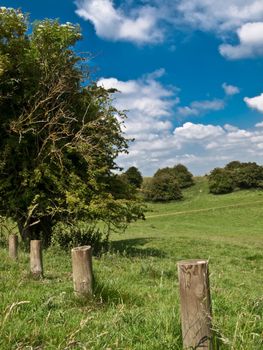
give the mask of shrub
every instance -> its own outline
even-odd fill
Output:
[[[174,177],[177,181],[179,185],[180,188],[186,188],[192,186],[194,183],[193,177],[192,173],[188,171],[187,167],[181,164],[178,164],[171,168],[169,167],[158,169],[157,171],[154,175],[154,177],[157,176],[163,175],[165,174]]]
[[[160,174],[162,175],[154,176],[151,181],[148,182],[144,190],[145,199],[147,200],[156,201],[163,201],[178,200],[182,198],[182,193],[178,183],[176,179],[168,174]]]
[[[219,168],[215,168],[211,173],[208,178],[209,180],[209,191],[214,194],[223,194],[230,193],[234,190],[235,186],[235,183],[231,174],[231,172],[224,169]]]
[[[124,173],[126,176],[129,183],[137,188],[140,188],[142,184],[143,180],[143,178],[140,172],[136,167],[132,166]]]
[[[263,178],[263,167],[258,165],[254,162],[242,163],[238,161],[232,161],[225,166],[225,168],[215,168],[209,176],[209,188],[211,193],[220,194],[232,192],[235,188],[236,189],[262,188]]]
[[[178,181],[180,187],[182,188],[186,188],[191,186],[194,184],[193,175],[187,168],[187,167],[181,164],[179,164],[175,166],[174,165],[173,170]]]
[[[109,237],[108,233],[105,233],[97,227],[86,223],[81,221],[80,221],[73,225],[60,223],[55,226],[52,237],[52,244],[58,246],[63,249],[67,250],[79,246],[88,245],[92,246],[93,254],[98,255],[105,251],[109,250]]]
[[[254,163],[248,162],[250,163],[241,163],[240,167],[233,170],[233,176],[234,176],[237,187],[246,189],[247,188],[255,188],[260,187],[260,183],[262,182],[263,178],[263,168],[255,163],[253,162]]]

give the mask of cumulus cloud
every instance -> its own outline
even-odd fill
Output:
[[[162,85],[158,80],[165,72],[162,68],[137,80],[121,81],[115,78],[102,78],[98,81],[98,85],[105,87],[106,89],[113,88],[117,89],[120,92],[115,94],[115,106],[121,110],[128,110],[128,117],[124,131],[131,137],[142,140],[154,140],[159,133],[165,132],[173,127],[170,118],[172,114],[173,107],[179,103],[179,98],[176,96],[178,91],[177,87],[170,87],[168,88]]]
[[[262,162],[263,150],[263,128],[258,128],[251,130],[246,130],[230,125],[225,126],[198,124],[187,122],[173,130],[173,132],[160,135],[152,142],[139,140],[131,145],[131,151],[129,155],[123,155],[119,160],[121,165],[127,168],[132,164],[139,167],[144,175],[151,175],[160,167],[172,166],[178,163],[182,163],[188,166],[191,171],[196,174],[204,174],[216,167],[223,166],[227,163],[233,160]]]
[[[99,80],[98,85],[119,90],[114,96],[114,103],[117,108],[127,110],[128,117],[123,130],[128,138],[136,138],[130,145],[128,155],[124,154],[120,155],[117,161],[119,165],[125,169],[133,165],[138,167],[144,175],[151,175],[160,167],[172,166],[178,163],[182,163],[188,166],[191,171],[196,174],[203,174],[218,166],[222,166],[232,160],[261,162],[263,154],[263,123],[258,123],[252,130],[241,129],[235,125],[227,124],[223,126],[218,125],[187,122],[175,127],[177,112],[179,101],[178,95],[179,89],[175,87],[168,87],[162,84],[160,78],[166,72],[162,69],[134,80],[122,81],[115,78],[103,78]],[[191,104],[191,108],[200,108],[203,102],[197,101]],[[206,104],[206,108],[212,105]]]
[[[109,40],[123,40],[141,44],[158,42],[162,40],[163,34],[157,23],[158,19],[158,12],[157,8],[147,5],[131,9],[128,15],[125,14],[124,9],[120,8],[115,8],[112,0],[76,0],[77,9],[76,12],[80,17],[91,22],[94,26],[98,36]]]
[[[261,0],[250,0],[249,2],[246,0],[230,0],[226,2],[225,1],[211,0],[180,0],[176,6],[177,10],[180,14],[181,21],[190,25],[194,28],[206,31],[213,31],[221,34],[228,31],[232,31],[244,24],[251,21],[260,21],[263,17],[263,4]],[[173,2],[169,0],[165,2],[168,3]]]
[[[246,97],[245,96],[244,100],[248,107],[258,110],[258,111],[263,113],[263,93],[262,93],[258,96],[250,98]]]
[[[191,116],[196,116],[207,113],[211,111],[215,111],[222,110],[225,106],[225,102],[222,100],[218,99],[214,99],[212,100],[194,101],[188,106],[178,107],[177,112],[179,115],[184,117]]]
[[[212,139],[225,133],[221,126],[208,125],[198,124],[194,124],[190,122],[187,122],[181,127],[176,128],[174,131],[174,135],[180,139],[191,140],[197,140]]]
[[[93,24],[97,35],[102,38],[115,41],[119,40],[132,42],[137,44],[158,43],[164,41],[168,30],[181,30],[188,29],[212,32],[226,41],[228,39],[233,39],[233,35],[237,36],[239,43],[235,45],[228,43],[223,43],[219,48],[220,53],[225,57],[231,59],[237,59],[257,56],[263,54],[262,44],[263,6],[262,0],[230,0],[226,2],[215,0],[166,0],[160,1],[154,0],[140,4],[134,0],[127,0],[122,2],[117,6],[113,0],[75,0],[77,15]]]
[[[222,55],[229,59],[236,59],[252,57],[263,55],[263,22],[254,22],[252,23],[247,23],[237,30],[237,34],[239,41],[239,45],[224,44],[220,45],[219,50]]]
[[[222,87],[226,95],[231,96],[239,93],[240,91],[240,89],[236,86],[225,83],[224,84],[223,82]]]

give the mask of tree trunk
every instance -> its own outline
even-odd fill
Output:
[[[51,244],[52,232],[52,218],[49,216],[45,216],[40,218],[38,223],[34,224],[29,221],[26,225],[26,221],[24,217],[18,217],[17,222],[21,238],[23,242],[24,243],[25,243],[27,247],[29,247],[30,241],[33,240],[41,240],[42,242],[43,247],[47,247]]]

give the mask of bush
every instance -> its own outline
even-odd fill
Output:
[[[182,194],[181,190],[177,181],[174,177],[167,174],[160,174],[162,175],[154,176],[152,180],[147,183],[144,189],[144,195],[146,200],[155,201],[163,201],[178,200],[182,198]]]
[[[215,168],[209,176],[209,188],[211,193],[218,194],[229,193],[236,189],[262,188],[263,180],[263,167],[258,165],[254,162],[242,163],[238,161],[232,161],[225,166],[225,168]]]
[[[126,176],[129,183],[137,188],[140,188],[142,184],[143,180],[143,178],[140,172],[136,167],[132,166],[124,173]]]
[[[209,176],[209,189],[210,193],[217,194],[223,194],[230,193],[234,190],[235,186],[235,183],[232,177],[230,172],[226,170],[218,168],[215,168]]]
[[[178,164],[171,168],[168,167],[159,169],[158,169],[154,176],[164,175],[165,174],[169,175],[173,177],[177,180],[178,183],[180,188],[186,188],[192,186],[194,183],[193,176],[191,172],[187,169],[187,167],[181,164]]]
[[[52,244],[60,247],[60,248],[68,250],[74,247],[88,245],[92,246],[92,250],[94,255],[99,255],[109,249],[109,237],[108,233],[104,233],[97,227],[88,224],[84,222],[79,222],[73,226],[73,225],[66,224],[60,223],[55,226],[52,237]]]

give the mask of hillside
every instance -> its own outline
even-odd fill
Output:
[[[178,292],[177,261],[182,259],[203,258],[209,259],[211,289],[213,305],[213,324],[222,343],[220,349],[243,350],[263,349],[263,327],[262,268],[263,191],[240,191],[227,195],[215,196],[208,193],[206,179],[197,178],[195,186],[184,191],[184,200],[165,204],[150,204],[146,220],[132,224],[125,234],[113,236],[112,251],[93,261],[96,278],[96,286],[94,300],[84,303],[75,300],[72,290],[70,254],[58,251],[53,248],[44,253],[45,277],[40,281],[33,281],[28,274],[28,255],[20,252],[19,265],[10,261],[4,248],[0,250],[1,267],[0,300],[0,311],[3,316],[0,331],[0,349],[24,349],[28,347],[35,349],[122,349],[137,350],[182,349]]]

